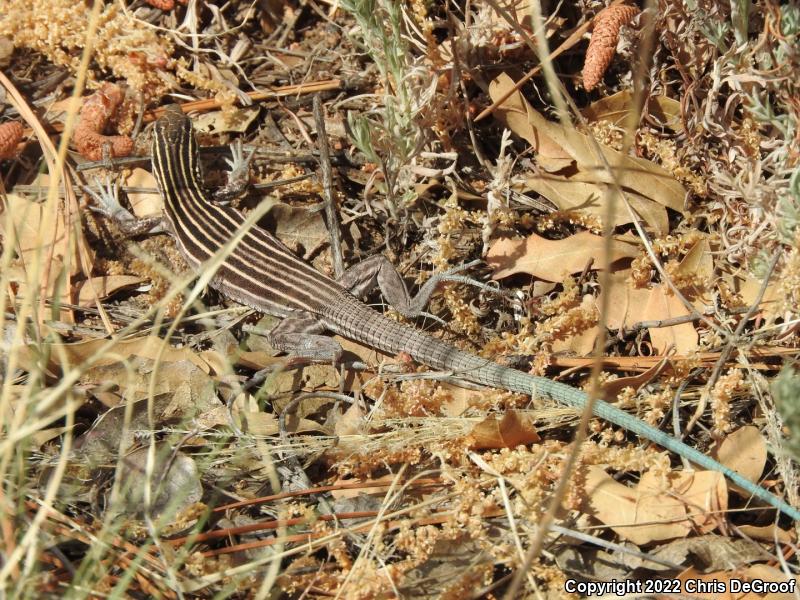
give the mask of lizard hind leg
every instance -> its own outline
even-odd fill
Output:
[[[286,317],[265,335],[275,349],[289,354],[291,360],[338,363],[343,351],[341,345],[334,339],[326,335],[321,335],[325,328],[315,315],[308,313],[297,313]]]
[[[392,307],[404,316],[410,318],[426,316],[441,322],[439,318],[424,311],[432,294],[440,283],[450,281],[464,283],[495,291],[492,287],[458,273],[471,267],[481,261],[474,261],[434,275],[424,284],[415,296],[410,295],[405,283],[392,263],[384,255],[375,255],[347,269],[339,280],[340,284],[358,298],[362,298],[378,285],[383,296]]]

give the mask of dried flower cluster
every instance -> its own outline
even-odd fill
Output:
[[[614,5],[604,9],[597,14],[594,21],[594,28],[588,48],[582,73],[584,88],[588,91],[592,90],[600,81],[613,58],[619,37],[620,28],[631,21],[639,12],[638,8],[625,5]]]
[[[175,6],[175,0],[145,0],[148,4],[163,11],[168,11],[172,10]],[[184,5],[188,4],[188,0],[177,0],[179,4]]]
[[[737,393],[741,393],[747,390],[749,386],[740,369],[732,369],[726,374],[721,376],[709,393],[712,408],[713,428],[713,434],[720,436],[733,430],[733,425],[731,422],[731,403],[734,397]]]
[[[100,89],[86,99],[80,113],[80,119],[77,125],[73,136],[75,147],[81,155],[89,160],[101,160],[104,146],[108,146],[110,157],[122,157],[130,154],[133,147],[133,140],[126,136],[109,136],[103,135],[103,131],[110,120],[114,115],[124,99],[124,95],[121,89],[113,84],[107,83],[102,85]]]
[[[196,71],[189,67],[185,58],[173,58],[174,48],[171,39],[141,21],[133,18],[120,9],[119,2],[106,3],[101,12],[96,33],[93,38],[93,61],[89,73],[90,81],[102,81],[101,72],[111,72],[115,78],[125,80],[128,87],[143,94],[143,100],[147,102],[179,87],[179,82],[185,82],[194,87],[214,93],[221,103],[231,103],[234,94],[207,69]],[[10,38],[15,48],[27,48],[41,53],[55,65],[65,66],[73,73],[77,73],[80,66],[82,50],[85,46],[89,12],[84,3],[71,0],[5,0],[0,16],[0,35]]]
[[[96,33],[93,39],[93,62],[99,70],[110,71],[116,78],[124,79],[131,88],[142,91],[146,98],[158,97],[172,88],[174,79],[165,73],[164,64],[174,53],[169,39],[141,22],[131,18],[120,10],[119,3],[109,3],[101,10]],[[5,0],[4,10],[0,11],[0,35],[9,37],[16,48],[27,48],[41,53],[55,65],[65,66],[73,73],[78,73],[82,50],[86,43],[89,14],[85,3],[71,0]],[[92,81],[100,80],[102,75],[90,69],[89,76]]]
[[[19,122],[11,121],[0,125],[0,159],[13,157],[16,152],[16,148],[23,136],[23,127]]]

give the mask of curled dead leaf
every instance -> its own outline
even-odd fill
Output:
[[[488,449],[511,448],[521,445],[525,445],[538,442],[540,439],[531,421],[514,410],[508,410],[500,420],[494,415],[489,415],[483,420],[475,425],[469,435],[473,440],[469,447],[473,449]]]

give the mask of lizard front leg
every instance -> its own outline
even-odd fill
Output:
[[[99,179],[95,179],[98,191],[85,185],[83,189],[94,199],[94,204],[88,208],[115,222],[121,233],[127,238],[145,235],[164,233],[168,231],[168,227],[163,216],[159,215],[142,218],[138,218],[122,205],[119,200],[119,181],[112,182],[108,177],[104,185]]]
[[[255,153],[255,149],[251,150],[249,154],[245,158],[241,139],[237,138],[234,142],[230,144],[231,155],[231,159],[224,159],[229,167],[229,171],[227,183],[221,188],[214,192],[214,199],[221,204],[229,204],[231,200],[239,196],[243,195],[249,185],[249,167]]]

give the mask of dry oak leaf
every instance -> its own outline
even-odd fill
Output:
[[[6,123],[0,124],[0,159],[11,158],[15,155],[17,146],[22,139],[24,130],[22,125],[16,121],[11,121]]]
[[[571,124],[564,125],[550,121],[530,106],[526,105],[527,124],[536,140],[547,140],[563,149],[575,163],[570,174],[570,182],[578,181],[618,185],[625,190],[631,190],[660,205],[678,212],[683,212],[685,208],[686,191],[670,172],[651,161],[619,152],[611,147],[599,144],[593,137],[579,131]],[[507,74],[501,74],[491,83],[504,89],[515,84]]]
[[[713,301],[709,295],[706,288],[713,285],[715,275],[712,249],[708,238],[703,238],[694,244],[681,260],[673,275],[679,279],[682,279],[692,284],[678,284],[679,288],[699,312],[705,312],[708,306],[713,306]],[[699,287],[693,284],[699,282]]]
[[[469,435],[472,440],[469,447],[473,449],[489,449],[512,448],[521,445],[526,445],[538,442],[540,438],[534,426],[528,418],[513,410],[508,410],[500,420],[494,415],[489,415],[473,427]]]
[[[616,481],[599,466],[590,466],[585,481],[586,495],[582,505],[582,510],[608,526],[620,536],[638,545],[663,540],[685,537],[691,532],[699,529],[706,532],[716,527],[719,522],[717,515],[727,508],[727,490],[724,478],[721,474],[709,471],[672,473],[668,479],[670,489],[665,489],[659,476],[649,472],[643,474],[638,486],[632,488]]]
[[[108,146],[111,157],[121,157],[128,156],[133,148],[133,140],[126,136],[109,136],[103,135],[103,131],[108,123],[124,100],[124,94],[118,86],[105,82],[95,93],[86,98],[80,113],[73,137],[75,146],[79,153],[85,158],[92,161],[97,161],[103,159],[103,147]]]
[[[108,275],[93,277],[75,284],[72,297],[66,293],[62,295],[62,302],[71,302],[77,300],[76,304],[86,307],[93,306],[97,300],[102,300],[111,296],[120,290],[132,288],[140,285],[146,281],[143,277],[128,275]]]
[[[631,223],[634,218],[623,202],[609,195],[615,193],[612,187],[608,184],[600,182],[583,181],[567,177],[560,177],[556,175],[540,174],[526,179],[524,191],[533,191],[546,198],[556,206],[558,210],[567,212],[572,211],[595,216],[602,222],[609,218],[611,225],[615,227]],[[669,230],[669,217],[665,207],[649,198],[629,190],[625,192],[631,206],[635,212],[654,232],[659,237],[666,235]]]
[[[157,192],[157,184],[155,178],[150,171],[140,168],[134,168],[125,180],[125,185],[131,188],[152,189],[152,192],[146,191],[141,192],[129,191],[127,197],[134,215],[140,218],[161,214],[163,207],[163,200],[161,194]]]
[[[606,324],[611,329],[631,328],[642,321],[656,321],[689,315],[690,313],[680,300],[663,283],[649,288],[633,288],[628,282],[629,269],[610,274],[610,291],[602,289],[601,294],[610,294],[607,304]],[[678,355],[685,355],[696,350],[698,346],[699,336],[692,322],[685,322],[665,327],[652,327],[648,328],[652,345],[658,355],[664,355],[672,346]]]
[[[699,342],[699,335],[692,322],[686,322],[666,327],[652,327],[648,329],[652,346],[659,355],[665,355],[672,346],[678,355],[686,355],[697,350]],[[672,293],[663,283],[650,289],[641,320],[665,320],[689,315],[690,313],[679,298]]]
[[[632,117],[639,118],[639,111],[635,109],[633,90],[625,89],[609,96],[603,97],[581,110],[584,117],[591,123],[601,121],[607,121],[621,127],[626,127],[626,120]],[[683,132],[683,126],[681,115],[681,103],[677,100],[664,95],[652,95],[647,98],[646,109],[648,116],[653,117],[662,125],[676,132]]]
[[[153,360],[157,359],[164,363],[173,362],[188,361],[207,374],[210,370],[208,365],[189,348],[173,348],[168,341],[151,335],[124,340],[116,340],[96,339],[73,343],[51,344],[46,369],[52,373],[59,374],[66,372],[76,365],[92,360],[92,367],[102,367],[138,357]],[[41,350],[34,344],[19,348],[19,360],[20,368],[31,371],[37,368],[41,369]]]
[[[763,473],[767,458],[767,448],[766,443],[759,429],[753,426],[744,426],[729,434],[722,439],[714,452],[715,456],[720,463],[734,470],[752,482],[757,483]]]
[[[494,111],[494,117],[515,134],[529,142],[536,155],[537,162],[542,169],[549,172],[556,172],[569,166],[573,163],[573,159],[558,142],[542,132],[533,122],[532,114],[537,112],[527,101],[521,92],[515,91]],[[495,102],[506,95],[516,85],[512,78],[503,73],[490,83],[489,92],[491,99]]]
[[[586,55],[582,76],[585,90],[590,91],[599,83],[612,61],[618,41],[620,28],[631,21],[640,12],[637,7],[622,5],[612,5],[599,12],[594,19],[593,31]]]
[[[494,241],[487,254],[486,261],[494,270],[493,279],[500,279],[518,273],[526,273],[547,281],[560,282],[568,275],[581,272],[592,262],[592,270],[602,269],[605,240],[601,237],[588,232],[582,232],[560,240],[549,240],[535,234],[530,235],[527,239],[514,240],[505,238]],[[610,262],[612,264],[622,259],[636,257],[639,253],[637,245],[612,238]]]
[[[0,227],[5,243],[15,242],[18,255],[24,260],[25,264],[33,264],[37,259],[37,252],[44,257],[49,256],[53,259],[65,259],[70,253],[70,237],[66,219],[62,211],[58,210],[48,214],[47,205],[17,194],[9,193],[6,197],[5,211],[0,212]]]
[[[600,386],[600,397],[607,401],[611,401],[615,400],[620,392],[629,387],[637,391],[642,387],[657,377],[665,373],[671,373],[673,370],[672,366],[667,359],[663,359],[643,372],[637,375],[617,378],[603,382]]]

